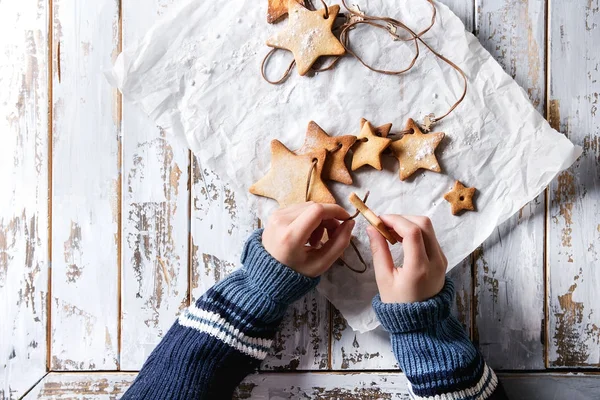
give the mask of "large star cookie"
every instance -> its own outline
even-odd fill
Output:
[[[268,0],[267,22],[272,24],[288,13],[288,0]],[[299,3],[303,5],[304,4],[303,0],[295,0]]]
[[[357,142],[353,149],[353,155],[351,168],[353,172],[364,165],[369,165],[378,170],[382,170],[381,159],[381,153],[391,144],[391,139],[377,136],[370,122],[366,121],[362,124],[361,131],[357,138]]]
[[[250,193],[257,195],[275,199],[281,207],[304,202],[309,200],[321,203],[336,203],[334,198],[321,178],[322,171],[326,155],[326,150],[316,151],[310,155],[296,155],[276,139],[271,144],[271,167],[266,175],[250,187]],[[306,196],[308,174],[311,173],[311,178],[307,200]],[[316,166],[313,170],[313,160],[316,160]]]
[[[325,148],[328,152],[323,168],[322,178],[326,180],[332,180],[350,185],[353,181],[345,163],[345,158],[347,153],[356,140],[355,136],[349,135],[334,137],[329,136],[321,127],[314,122],[310,120],[306,133],[306,137],[303,146],[295,153],[311,155],[316,151],[318,152]]]
[[[292,52],[300,75],[305,75],[320,56],[337,56],[345,54],[345,49],[338,39],[332,34],[332,27],[340,8],[337,4],[328,7],[329,13],[328,18],[325,18],[325,9],[311,11],[299,4],[294,0],[288,0],[287,4],[289,17],[287,25],[284,29],[267,41],[267,45],[271,47],[285,49]]]
[[[473,202],[473,197],[476,191],[476,188],[468,188],[464,186],[460,181],[456,181],[454,186],[452,190],[444,195],[444,199],[448,201],[451,205],[451,211],[453,215],[456,215],[463,210],[467,210],[474,211],[475,209]]]
[[[413,120],[409,119],[406,126],[406,130],[412,130],[413,134],[405,134],[400,140],[393,142],[390,147],[394,155],[399,160],[399,175],[401,180],[405,180],[421,168],[436,172],[442,172],[435,155],[435,150],[446,134],[442,132],[424,134]]]

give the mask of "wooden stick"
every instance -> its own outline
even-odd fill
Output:
[[[390,244],[394,244],[398,242],[394,237],[389,231],[383,222],[373,211],[369,209],[366,205],[355,193],[350,193],[349,200],[354,207],[363,215],[370,224],[374,227],[387,239]]]

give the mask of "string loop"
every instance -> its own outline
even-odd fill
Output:
[[[436,21],[437,11],[433,0],[426,0],[431,7],[432,12],[429,25],[417,33],[399,20],[390,17],[370,16],[363,12],[357,7],[349,7],[346,0],[342,0],[342,5],[347,10],[346,22],[337,28],[340,41],[348,54],[352,56],[368,69],[374,72],[389,75],[400,75],[412,69],[420,55],[420,44],[427,48],[431,53],[454,69],[463,78],[463,90],[461,95],[458,99],[445,113],[438,117],[431,114],[426,117],[425,126],[426,131],[453,112],[464,99],[467,92],[467,77],[463,70],[453,62],[432,48],[422,37],[433,27]],[[365,25],[377,29],[386,30],[394,41],[414,43],[414,54],[407,66],[398,70],[389,70],[378,68],[369,64],[350,47],[350,31],[360,25]],[[265,57],[261,65],[261,74],[266,81],[272,84],[279,84],[285,81],[292,71],[295,61],[291,62],[283,77],[276,81],[271,81],[266,78],[265,69],[268,60],[275,49],[272,49]],[[335,56],[327,66],[318,68],[310,68],[314,72],[322,72],[330,70],[338,63],[342,56]],[[325,18],[329,18],[329,9],[324,0],[320,0],[325,10]],[[406,33],[409,37],[403,37],[398,34],[399,30]],[[307,0],[308,7],[313,8],[311,2]]]

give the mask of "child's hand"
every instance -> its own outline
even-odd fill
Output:
[[[279,262],[306,276],[317,277],[329,269],[336,259],[340,257],[349,244],[355,222],[351,220],[339,223],[350,216],[342,207],[337,205],[308,202],[291,206],[274,211],[262,235],[262,243],[266,250]],[[322,247],[318,247],[326,229],[329,239]]]
[[[385,303],[408,303],[424,301],[438,294],[444,286],[447,260],[440,247],[435,235],[433,227],[429,218],[418,216],[383,215],[381,218],[385,224],[400,236],[404,250],[404,263],[402,267],[396,268],[393,263],[392,257],[386,240],[377,230],[370,226],[367,229],[370,241],[377,284],[380,292],[381,301]]]

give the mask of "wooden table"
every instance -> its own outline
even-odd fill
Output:
[[[208,288],[236,268],[236,257],[245,238],[256,226],[256,217],[237,213],[235,196],[216,172],[205,169],[182,144],[151,124],[104,81],[102,74],[122,48],[139,39],[149,27],[179,0],[39,0],[1,0],[0,5],[0,138],[0,317],[0,399],[12,399],[28,393],[27,398],[113,398],[126,389],[148,355],[181,310]],[[600,178],[600,113],[598,109],[600,86],[600,6],[597,0],[445,0],[466,25],[527,92],[536,108],[547,116],[552,125],[584,148],[584,154],[571,169],[558,175],[546,191],[504,224],[472,255],[450,273],[459,285],[455,311],[494,369],[512,372],[504,375],[514,399],[600,399],[600,381],[594,373],[600,369]],[[405,379],[397,370],[385,332],[358,334],[349,329],[343,317],[321,296],[313,292],[291,307],[261,374],[250,376],[237,393],[240,398],[275,398],[346,399],[407,398]]]

